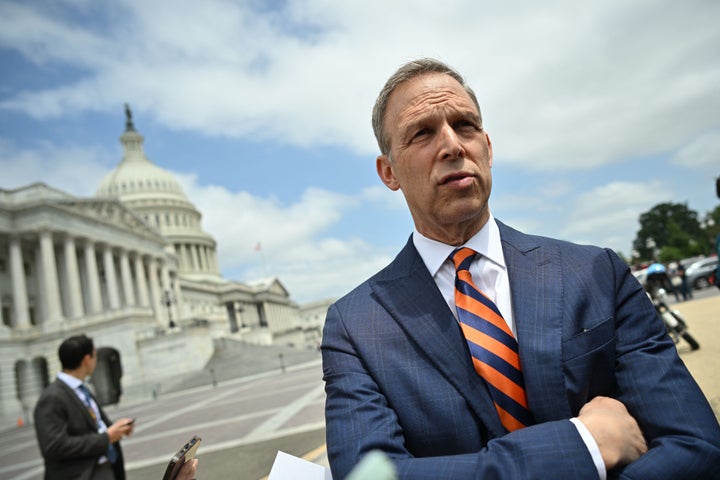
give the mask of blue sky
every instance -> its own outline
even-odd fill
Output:
[[[662,202],[682,202],[703,215],[718,205],[713,182],[720,173],[720,28],[720,1],[534,1],[495,2],[466,0],[424,1],[260,1],[59,0],[54,2],[2,0],[0,6],[0,188],[13,189],[39,180],[79,196],[92,196],[103,177],[120,162],[125,102],[131,105],[136,129],[145,136],[145,154],[156,164],[176,174],[189,198],[203,214],[203,228],[217,239],[221,269],[226,277],[242,281],[277,275],[299,302],[339,296],[389,262],[405,242],[413,227],[401,193],[387,191],[375,174],[376,146],[370,125],[371,104],[386,78],[404,61],[430,55],[457,67],[476,91],[494,148],[492,211],[498,219],[527,232],[605,246],[629,255],[639,214]]]

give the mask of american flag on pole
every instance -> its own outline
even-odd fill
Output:
[[[258,242],[255,247],[254,250],[257,251],[261,251],[261,244],[262,243]]]

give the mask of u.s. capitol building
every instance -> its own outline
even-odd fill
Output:
[[[148,395],[148,385],[162,378],[201,369],[213,355],[217,339],[229,338],[260,345],[270,345],[279,341],[299,345],[316,343],[326,302],[318,302],[305,309],[293,302],[283,284],[276,278],[244,284],[221,277],[215,239],[201,228],[201,213],[191,204],[173,175],[153,164],[143,153],[143,136],[135,130],[131,113],[126,108],[126,128],[120,139],[124,153],[121,163],[101,181],[95,197],[80,198],[39,182],[13,191],[0,188],[0,425],[18,418],[28,418],[43,387],[60,368],[56,347],[67,336],[83,333],[94,338],[98,354],[98,365],[92,379],[97,395],[106,403],[114,403],[121,387],[125,395]]]

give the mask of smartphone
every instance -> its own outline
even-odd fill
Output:
[[[163,480],[174,480],[177,476],[182,466],[185,462],[194,458],[197,450],[201,442],[201,437],[197,436],[193,436],[191,440],[184,445],[171,459],[166,469]]]
[[[133,425],[136,419],[137,418],[132,418],[125,424],[128,425]]]

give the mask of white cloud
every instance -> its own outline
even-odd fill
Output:
[[[356,207],[367,195],[363,192],[358,198],[314,188],[307,189],[295,203],[284,205],[276,199],[255,196],[243,191],[232,192],[222,186],[200,186],[192,175],[176,174],[187,196],[203,214],[202,227],[217,240],[221,268],[227,277],[244,281],[267,277],[279,277],[295,299],[306,300],[340,296],[389,262],[389,258],[364,240],[356,237],[344,239],[329,236],[327,230],[340,219],[347,210]]]
[[[720,108],[720,64],[717,60],[719,1],[695,0],[670,4],[657,0],[578,2],[567,0],[504,2],[445,1],[441,8],[431,0],[361,1],[294,0],[270,11],[263,2],[191,1],[130,0],[115,2],[68,0],[39,7],[22,1],[0,1],[0,48],[18,52],[45,72],[70,71],[64,80],[32,83],[32,87],[1,84],[0,111],[22,112],[39,119],[80,116],[85,112],[113,112],[125,101],[162,130],[189,131],[201,135],[256,140],[307,147],[330,145],[372,156],[377,151],[368,120],[373,101],[385,78],[404,61],[420,56],[435,56],[458,68],[477,92],[498,159],[525,172],[563,172],[544,186],[507,182],[508,187],[493,194],[492,207],[509,223],[523,230],[608,246],[626,252],[636,230],[637,215],[659,202],[673,200],[672,191],[690,192],[670,177],[660,183],[627,181],[634,159],[672,156],[675,163],[707,174],[718,162],[717,112]],[[341,233],[334,227],[377,212],[407,212],[402,194],[388,190],[378,182],[356,194],[309,188],[298,198],[250,194],[238,186],[200,185],[193,176],[179,175],[188,196],[204,214],[203,227],[218,240],[221,266],[228,276],[247,281],[267,274],[279,275],[294,296],[311,299],[349,288],[389,261],[392,252],[381,251],[372,232]],[[100,148],[43,144],[21,147],[0,142],[4,189],[39,180],[80,195],[91,195],[105,173],[117,163],[116,155]],[[589,193],[579,194],[571,172],[593,176],[604,165],[617,170],[615,181],[587,181]],[[657,170],[647,174],[660,180],[667,173]],[[262,256],[253,250],[258,241],[262,243]]]
[[[40,181],[47,183],[51,186],[79,196],[94,195],[96,188],[115,162],[106,151],[98,147],[60,146],[43,142],[33,149],[26,148],[20,149],[10,141],[0,138],[0,166],[2,170],[2,188],[11,189],[22,187]]]
[[[172,8],[160,1],[125,1],[105,30],[12,4],[2,10],[12,13],[0,25],[11,30],[0,37],[5,44],[31,55],[38,62],[63,62],[88,71],[84,78],[47,90],[21,92],[2,101],[3,107],[20,109],[37,116],[66,114],[71,108],[109,110],[129,97],[171,128],[202,130],[211,135],[269,138],[294,145],[333,144],[368,153],[376,150],[367,124],[372,101],[383,80],[401,62],[420,55],[436,55],[462,70],[479,94],[491,132],[513,162],[537,169],[562,167],[582,169],[672,150],[693,140],[697,130],[714,122],[720,98],[716,86],[720,81],[720,64],[714,60],[720,33],[715,24],[720,8],[717,2],[693,0],[668,6],[660,1],[625,2],[610,1],[590,6],[569,1],[492,5],[481,2],[447,1],[439,11],[435,2],[332,2],[313,0],[289,2],[283,11],[260,11],[249,4],[219,1],[176,3]]]
[[[720,130],[715,130],[698,137],[681,148],[676,154],[672,160],[673,163],[683,166],[690,167],[717,167],[720,163]]]
[[[613,181],[595,186],[588,191],[580,191],[581,187],[573,187],[558,181],[559,189],[545,188],[540,181],[538,187],[528,191],[497,195],[492,203],[494,213],[501,220],[525,232],[563,239],[577,243],[608,247],[629,256],[632,243],[639,228],[638,217],[659,203],[673,201],[674,195],[672,189],[665,181],[648,179],[642,182]]]
[[[568,207],[567,223],[560,226],[561,235],[565,238],[571,238],[580,243],[590,243],[612,248],[627,255],[631,253],[628,249],[638,229],[638,219],[641,213],[666,200],[672,193],[667,186],[657,181],[648,182],[613,182],[599,186],[573,200]]]

